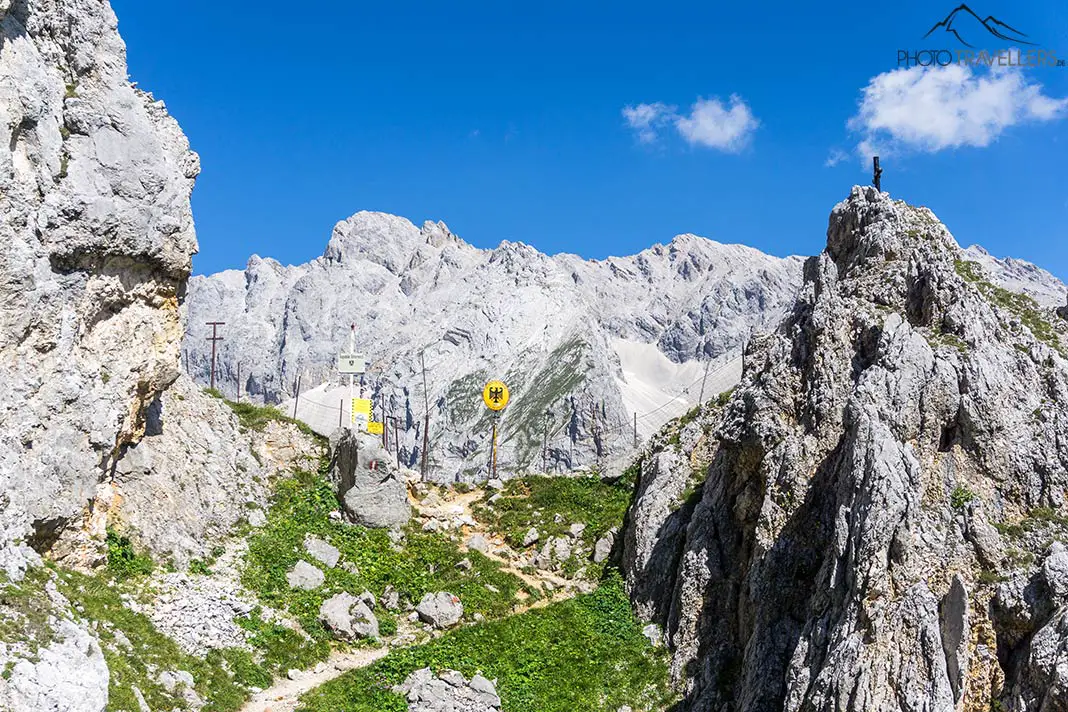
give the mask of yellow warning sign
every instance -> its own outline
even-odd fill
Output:
[[[372,408],[372,401],[369,399],[353,398],[351,405],[351,420],[352,424],[364,424],[371,420]]]
[[[367,431],[369,434],[380,435],[383,433],[384,426],[382,422],[376,422],[372,421],[367,423]]]
[[[494,411],[499,411],[504,409],[508,402],[509,398],[509,392],[507,386],[502,381],[496,380],[492,380],[485,385],[483,392],[483,399],[487,407]]]

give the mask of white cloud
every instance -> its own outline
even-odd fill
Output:
[[[638,139],[642,143],[653,143],[658,137],[658,129],[670,121],[675,114],[675,107],[659,102],[650,104],[644,103],[633,106],[627,106],[621,111],[629,127],[635,131]]]
[[[1055,99],[1045,95],[1041,83],[1030,83],[1022,70],[1002,69],[979,74],[969,67],[954,64],[944,67],[897,69],[874,76],[863,90],[858,113],[848,121],[848,128],[861,136],[856,149],[861,156],[905,150],[932,152],[964,146],[985,147],[995,140],[1009,127],[1026,122],[1050,121],[1064,116],[1068,107],[1068,99]]]
[[[676,127],[685,140],[692,144],[697,144],[730,152],[738,152],[747,144],[752,134],[759,125],[747,104],[738,95],[731,95],[729,107],[716,98],[708,99],[700,99],[693,105],[691,116],[677,116],[675,123]]]
[[[839,148],[832,148],[825,162],[825,167],[833,167],[841,163],[849,158],[849,154],[845,151]]]
[[[627,125],[635,132],[639,142],[646,144],[656,142],[663,127],[671,125],[685,141],[693,145],[698,145],[736,153],[746,146],[759,123],[746,103],[735,94],[729,98],[729,105],[716,98],[698,100],[692,107],[689,115],[678,114],[676,107],[659,102],[624,106],[622,113]]]

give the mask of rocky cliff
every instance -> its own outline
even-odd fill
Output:
[[[984,268],[966,255],[932,212],[893,200],[871,188],[857,188],[831,213],[826,251],[806,263],[804,284],[792,313],[774,333],[754,339],[746,353],[742,382],[722,408],[706,407],[673,438],[656,442],[644,456],[622,556],[638,612],[662,626],[673,655],[673,675],[687,693],[683,710],[1051,710],[1068,708],[1066,610],[1065,495],[1068,484],[1068,324],[1031,299],[995,285]]]
[[[0,516],[5,541],[21,537],[37,549],[53,548],[71,523],[80,520],[127,446],[142,438],[148,407],[176,377],[182,329],[180,307],[196,244],[189,197],[200,163],[163,104],[128,82],[124,46],[116,31],[116,19],[107,3],[70,0],[2,0],[0,6],[0,123],[6,131],[0,158],[0,295],[5,306],[0,317],[0,487],[5,497]]]
[[[512,400],[503,416],[500,461],[507,470],[568,470],[606,464],[632,452],[636,412],[640,437],[653,433],[663,421],[686,411],[698,399],[706,362],[710,364],[709,392],[737,380],[737,355],[749,331],[771,328],[783,315],[800,281],[800,258],[773,258],[750,248],[684,235],[630,257],[591,261],[572,255],[547,256],[526,245],[506,242],[494,250],[477,249],[455,236],[440,222],[418,228],[404,218],[378,213],[360,213],[338,224],[323,256],[305,265],[289,267],[253,256],[244,272],[232,271],[190,280],[189,334],[185,343],[188,370],[200,384],[208,383],[211,353],[209,321],[223,321],[218,366],[220,388],[233,396],[240,364],[241,390],[270,403],[291,399],[297,375],[304,374],[299,416],[326,434],[348,417],[347,390],[339,380],[310,392],[308,388],[330,378],[337,352],[347,347],[351,325],[355,322],[357,348],[367,354],[370,366],[364,392],[398,420],[402,462],[410,466],[420,463],[424,402],[421,355],[427,368],[432,473],[440,480],[485,478],[491,421],[481,401],[481,388],[489,378],[503,378],[511,388]]]
[[[103,544],[103,524],[93,506],[127,447],[143,438],[148,408],[176,377],[182,328],[180,305],[196,244],[189,199],[199,160],[162,104],[127,80],[124,46],[116,31],[116,20],[107,2],[76,0],[0,0],[0,124],[4,132],[0,160],[0,380],[0,581],[19,581],[44,550],[72,564],[87,564]],[[6,629],[0,655],[5,667],[0,686],[0,709],[101,710],[107,704],[109,672],[98,639],[76,615],[45,572],[37,568],[24,583],[6,588],[0,611]],[[99,523],[99,540],[87,534]]]

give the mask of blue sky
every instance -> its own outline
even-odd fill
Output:
[[[375,3],[322,1],[313,12],[287,1],[113,0],[133,79],[167,103],[201,156],[203,169],[192,200],[202,250],[193,263],[198,274],[243,267],[252,252],[297,264],[322,253],[334,223],[363,208],[397,213],[415,221],[443,219],[459,236],[483,248],[518,239],[549,253],[567,251],[598,258],[635,252],[685,231],[778,254],[811,254],[823,249],[828,211],[855,184],[870,181],[870,170],[857,151],[867,141],[884,155],[884,190],[935,210],[963,245],[981,243],[996,255],[1025,257],[1068,279],[1068,68],[910,70],[894,74],[898,49],[965,48],[945,33],[922,37],[955,3],[573,3]],[[1068,3],[974,0],[970,6],[1027,33],[1040,46],[1068,60]],[[1002,39],[971,36],[979,48],[1005,49]]]

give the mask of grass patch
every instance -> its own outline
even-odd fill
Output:
[[[302,712],[405,712],[408,708],[405,699],[388,691],[391,686],[402,682],[411,671],[428,666],[435,670],[455,669],[469,677],[478,672],[496,680],[504,711],[515,712],[615,711],[625,704],[638,709],[665,709],[675,700],[669,688],[666,656],[653,649],[641,633],[618,576],[613,576],[593,593],[503,620],[457,630],[429,643],[395,651],[369,667],[352,671],[304,696]]]
[[[186,671],[193,675],[195,692],[205,701],[204,712],[230,712],[238,710],[248,697],[247,687],[266,685],[270,680],[270,674],[255,662],[247,650],[236,649],[215,650],[203,658],[187,654],[173,640],[159,632],[148,618],[127,608],[120,597],[125,592],[130,593],[123,582],[105,574],[94,576],[68,571],[58,571],[57,586],[70,602],[81,607],[79,615],[96,623],[95,631],[100,639],[110,675],[108,712],[141,712],[132,689],[137,686],[151,709],[184,709],[187,705],[178,690],[170,694],[156,679],[160,671]],[[128,648],[120,642],[119,632],[131,644]]]
[[[522,549],[524,536],[531,527],[535,527],[540,535],[539,543],[543,544],[548,538],[566,536],[571,523],[582,523],[587,525],[580,538],[587,544],[592,544],[612,528],[621,526],[632,492],[633,483],[625,475],[619,482],[611,484],[594,477],[553,477],[534,475],[507,481],[497,502],[489,504],[488,499],[493,493],[488,491],[482,502],[474,508],[473,514],[495,533],[502,536],[512,548]]]
[[[45,589],[49,576],[47,569],[39,567],[27,571],[22,581],[18,583],[7,582],[6,575],[0,571],[0,575],[4,580],[0,586],[0,639],[6,643],[21,643],[33,656],[42,647],[46,647],[53,641],[53,632],[48,620],[54,613]]]
[[[114,530],[108,529],[106,536],[107,556],[107,570],[119,580],[150,574],[154,568],[154,563],[149,555],[137,552],[128,537],[121,535]]]
[[[203,393],[223,401],[238,417],[240,423],[244,428],[256,431],[261,431],[272,421],[294,425],[304,434],[313,439],[322,446],[327,446],[328,440],[314,431],[304,422],[286,415],[274,406],[260,406],[246,402],[237,402],[229,400],[216,388],[204,388]]]
[[[208,556],[203,559],[192,559],[189,563],[188,569],[190,573],[204,575],[210,575],[213,573],[211,568],[216,562],[219,557],[224,553],[225,549],[221,546],[215,546],[210,552]]]
[[[559,346],[548,356],[545,366],[532,375],[530,382],[538,386],[521,393],[513,387],[513,398],[508,407],[508,413],[502,424],[501,443],[515,441],[516,464],[521,467],[529,467],[535,462],[539,462],[545,425],[545,412],[553,411],[556,425],[571,415],[562,413],[560,401],[573,392],[583,383],[590,368],[588,361],[589,344],[580,339],[574,339]],[[489,421],[476,425],[476,430],[484,432],[489,431]]]
[[[1057,350],[1064,356],[1068,357],[1062,345],[1058,331],[1046,317],[1040,305],[1031,297],[998,287],[985,279],[980,265],[974,262],[958,260],[954,264],[958,275],[978,288],[980,292],[989,302],[1008,311],[1017,317],[1023,325],[1027,327],[1035,338]]]
[[[962,485],[955,486],[950,495],[950,504],[955,509],[962,509],[970,502],[977,498],[977,494],[966,487]]]
[[[251,535],[241,582],[256,593],[265,604],[290,612],[300,624],[311,640],[276,640],[285,633],[257,628],[261,650],[269,651],[277,642],[279,651],[289,649],[293,667],[307,667],[307,661],[324,658],[328,648],[319,646],[331,638],[317,618],[322,601],[343,590],[357,595],[368,589],[379,598],[387,586],[391,586],[403,597],[416,604],[428,592],[447,591],[460,597],[469,620],[477,613],[491,619],[511,613],[519,591],[525,589],[523,582],[477,552],[462,552],[457,544],[444,535],[408,528],[401,546],[393,544],[385,530],[374,530],[330,520],[329,513],[337,508],[337,498],[321,473],[297,472],[294,478],[279,482],[266,524]],[[337,567],[324,569],[325,583],[311,592],[290,588],[285,574],[300,560],[319,565],[304,549],[304,540],[309,533],[329,542],[342,553]],[[388,627],[394,623],[385,610],[375,611]],[[469,571],[456,567],[465,558],[473,563]],[[314,648],[318,651],[308,659],[304,648]]]
[[[249,643],[260,652],[262,669],[277,676],[284,676],[289,669],[306,669],[327,658],[330,651],[329,643],[325,640],[312,640],[298,632],[284,626],[264,620],[262,616],[262,609],[256,608],[249,615],[236,620],[237,624],[250,633]]]

